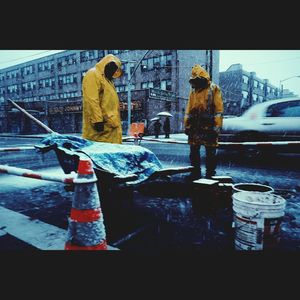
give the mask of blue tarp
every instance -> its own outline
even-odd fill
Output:
[[[162,169],[162,166],[159,160],[153,152],[143,147],[135,145],[114,144],[90,141],[79,137],[68,135],[51,134],[50,136],[42,140],[41,145],[37,146],[44,152],[57,148],[64,151],[67,154],[71,155],[83,153],[90,157],[94,164],[94,167],[99,168],[119,176],[125,176],[133,174],[138,175],[138,180],[131,183],[139,183],[149,178],[154,172]]]

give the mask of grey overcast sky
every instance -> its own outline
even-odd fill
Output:
[[[280,80],[283,80],[293,76],[300,76],[300,50],[220,50],[220,71],[226,71],[232,64],[241,63],[244,70],[250,72],[254,71],[259,78],[268,79],[270,83],[278,87],[280,84]],[[291,91],[300,96],[300,78],[295,77],[282,82],[284,88],[290,89]]]
[[[279,87],[279,81],[294,76],[300,76],[300,50],[220,50],[220,71],[226,71],[232,64],[239,63],[243,64],[243,69],[249,72],[254,71],[260,79],[269,79],[270,83]],[[0,69],[25,62],[26,61],[53,54],[65,50],[0,50]],[[283,87],[289,89],[300,96],[300,78],[295,77],[283,82]]]

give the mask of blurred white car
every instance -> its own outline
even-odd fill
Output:
[[[300,141],[300,98],[286,98],[280,99],[272,100],[257,104],[251,107],[240,117],[228,118],[223,118],[223,127],[220,136],[220,141],[228,142],[259,141]]]

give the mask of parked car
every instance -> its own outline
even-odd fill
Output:
[[[229,118],[225,118],[223,121],[223,127],[220,136],[220,141],[228,142],[261,141],[300,141],[300,97],[298,98],[287,98],[272,100],[257,104],[251,107],[239,117]]]

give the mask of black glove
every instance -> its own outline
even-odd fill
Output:
[[[99,122],[94,124],[94,129],[99,132],[103,132],[104,130],[104,122]]]
[[[218,138],[218,134],[217,132],[213,130],[208,130],[210,131],[206,131],[204,134],[203,138],[208,142],[213,142]]]

